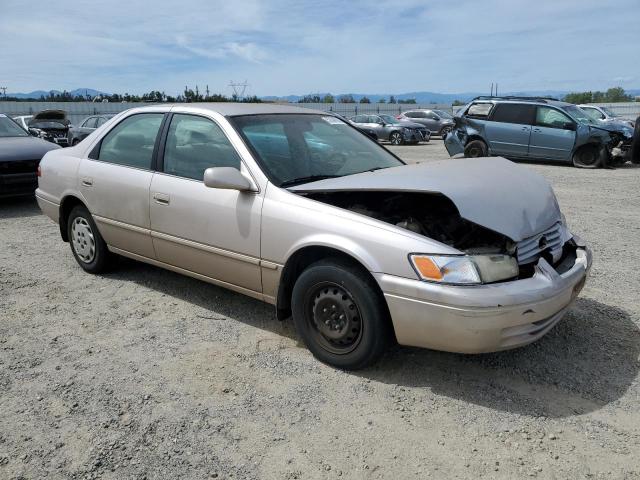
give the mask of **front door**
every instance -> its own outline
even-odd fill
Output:
[[[492,154],[509,157],[524,158],[528,156],[528,151],[533,119],[535,111],[535,106],[531,105],[514,103],[501,103],[496,105],[489,120],[485,124],[486,137],[489,142]]]
[[[151,165],[158,134],[164,115],[163,113],[145,113],[129,116],[115,126],[92,151],[89,157],[81,161],[78,173],[79,188],[96,222],[101,234],[108,245],[133,253],[154,259],[154,253],[150,233],[149,208],[149,189],[152,177]]]
[[[225,285],[239,287],[247,293],[261,293],[262,289],[259,261],[260,251],[260,215],[263,198],[262,194],[210,188],[206,187],[203,182],[204,171],[210,167],[231,167],[244,169],[238,154],[218,125],[208,118],[190,114],[174,114],[171,119],[163,152],[159,159],[159,170],[152,178],[150,212],[153,243],[159,261],[220,281]],[[279,143],[277,135],[268,136],[269,132],[262,132],[265,140]]]
[[[543,159],[560,160],[569,160],[575,143],[576,134],[575,129],[577,124],[564,113],[555,108],[543,106],[537,106],[536,120],[531,136],[529,151],[531,157]]]

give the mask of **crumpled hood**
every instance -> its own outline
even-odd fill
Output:
[[[41,139],[28,136],[30,137],[10,137],[0,138],[0,162],[10,161],[40,160],[48,151],[61,148],[59,146]]]
[[[314,192],[351,191],[384,191],[440,193],[449,198],[456,206],[461,216],[470,221],[504,235],[516,242],[539,233],[562,219],[556,198],[551,187],[543,177],[527,169],[501,157],[456,159],[402,166],[313,182],[288,188],[295,193]]]

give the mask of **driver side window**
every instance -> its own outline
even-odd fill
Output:
[[[208,167],[231,167],[240,169],[240,157],[219,126],[209,119],[199,116],[183,114],[175,114],[172,118],[165,145],[163,171],[168,174],[197,180],[203,180],[204,172]]]
[[[568,116],[553,108],[540,106],[537,108],[536,119],[536,125],[542,127],[562,129],[566,123],[573,123],[571,119]]]

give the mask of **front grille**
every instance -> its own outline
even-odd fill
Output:
[[[35,173],[39,164],[39,160],[24,160],[22,161],[16,161],[0,162],[0,175],[14,174],[27,173]]]
[[[522,265],[533,263],[539,259],[543,252],[550,252],[554,259],[560,258],[563,246],[562,237],[561,224],[558,222],[549,229],[534,236],[518,242],[516,251],[518,263]]]

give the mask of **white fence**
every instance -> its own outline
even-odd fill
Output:
[[[103,103],[81,102],[0,102],[0,112],[13,117],[21,115],[32,115],[46,109],[58,109],[66,111],[72,124],[77,125],[87,116],[98,114],[117,113],[130,108],[143,106],[143,103]],[[290,105],[326,111],[331,111],[347,117],[362,113],[379,113],[397,115],[404,111],[419,108],[431,109],[435,108],[451,112],[460,108],[445,104],[383,104],[375,103],[367,104],[353,103],[349,104],[341,103],[296,103]],[[640,102],[630,102],[628,103],[614,103],[600,104],[625,117],[634,119],[640,115]]]

